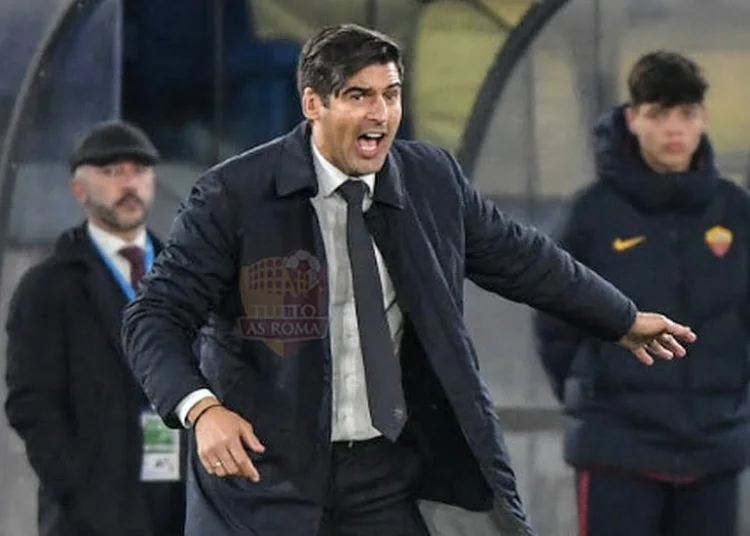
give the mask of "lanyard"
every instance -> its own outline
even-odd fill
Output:
[[[134,299],[136,294],[135,289],[131,286],[130,281],[126,280],[111,258],[100,249],[96,242],[92,240],[100,256],[107,266],[110,271],[117,281],[123,292],[130,302]],[[151,270],[154,260],[154,247],[151,239],[147,233],[144,255],[145,270],[147,274]]]

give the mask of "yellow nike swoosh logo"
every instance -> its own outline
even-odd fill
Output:
[[[617,252],[622,252],[632,248],[636,246],[645,240],[645,236],[637,236],[630,238],[624,239],[618,238],[613,241],[613,249]]]

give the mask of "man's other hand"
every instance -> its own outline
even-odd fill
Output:
[[[676,356],[683,357],[687,354],[682,344],[692,343],[698,338],[690,327],[681,325],[660,314],[639,312],[628,333],[619,340],[618,344],[628,349],[642,362],[647,365],[653,364],[654,358],[671,359]]]
[[[260,475],[247,453],[245,446],[256,453],[263,453],[266,449],[254,433],[252,425],[237,414],[224,407],[215,399],[204,399],[197,403],[190,411],[188,415],[188,420],[193,423],[195,416],[201,415],[194,427],[198,454],[202,464],[208,473],[221,477],[230,476],[243,476],[257,483],[260,479]]]

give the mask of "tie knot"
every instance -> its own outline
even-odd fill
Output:
[[[119,254],[125,258],[134,266],[141,266],[144,262],[144,258],[145,254],[143,249],[137,246],[127,246],[119,250]]]
[[[364,181],[360,180],[349,179],[341,185],[338,189],[341,195],[346,201],[348,204],[353,205],[361,209],[363,200],[368,187]]]

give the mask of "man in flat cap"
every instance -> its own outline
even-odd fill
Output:
[[[6,412],[10,423],[26,444],[28,458],[39,479],[39,533],[43,536],[182,536],[184,520],[183,453],[181,432],[167,429],[151,408],[123,358],[119,337],[121,308],[133,297],[143,273],[147,272],[161,245],[144,225],[154,196],[154,169],[160,154],[139,128],[119,120],[98,124],[81,139],[70,160],[73,193],[84,209],[87,221],[62,233],[51,256],[25,273],[12,298],[8,317],[7,388]]]

